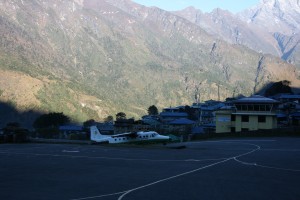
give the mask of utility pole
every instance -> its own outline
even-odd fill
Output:
[[[218,101],[220,101],[220,82],[217,83],[218,91]]]

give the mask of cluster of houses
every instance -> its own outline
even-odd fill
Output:
[[[208,133],[226,133],[273,129],[284,126],[296,125],[300,125],[300,95],[280,94],[279,95],[269,98],[257,95],[236,99],[229,99],[225,102],[210,100],[203,103],[195,103],[190,106],[181,106],[166,108],[162,110],[162,112],[155,116],[151,115],[143,116],[140,120],[128,119],[121,119],[117,120],[112,123],[96,123],[103,134],[115,134],[133,131],[148,130],[154,130],[162,134],[185,135]],[[60,127],[65,128],[66,132],[71,131],[72,127]],[[79,126],[77,131],[83,131]]]

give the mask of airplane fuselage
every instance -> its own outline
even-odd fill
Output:
[[[133,138],[134,137],[122,136],[124,137],[120,136],[116,137],[112,136],[113,137],[109,138],[109,143],[125,143],[136,142],[153,141],[165,141],[169,140],[169,137],[167,136],[158,135],[156,132],[138,132],[137,135],[137,137]]]
[[[138,132],[134,132],[124,133],[113,135],[102,135],[98,129],[94,126],[92,126],[91,129],[91,141],[103,143],[131,143],[149,141],[155,141],[157,142],[162,141],[167,141],[170,139],[169,136],[165,136],[161,135],[156,132],[152,131],[142,132],[143,131]]]

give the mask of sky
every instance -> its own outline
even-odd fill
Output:
[[[133,0],[134,2],[147,6],[155,6],[160,8],[164,10],[171,11],[180,10],[185,8],[189,6],[193,6],[198,9],[202,10],[204,12],[210,12],[215,8],[221,8],[225,10],[228,10],[233,13],[237,13],[238,12],[246,9],[259,3],[261,1],[259,0]]]

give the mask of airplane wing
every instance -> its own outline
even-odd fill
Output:
[[[113,138],[124,137],[137,138],[138,136],[137,132],[131,132],[127,133],[123,133],[110,136]]]

